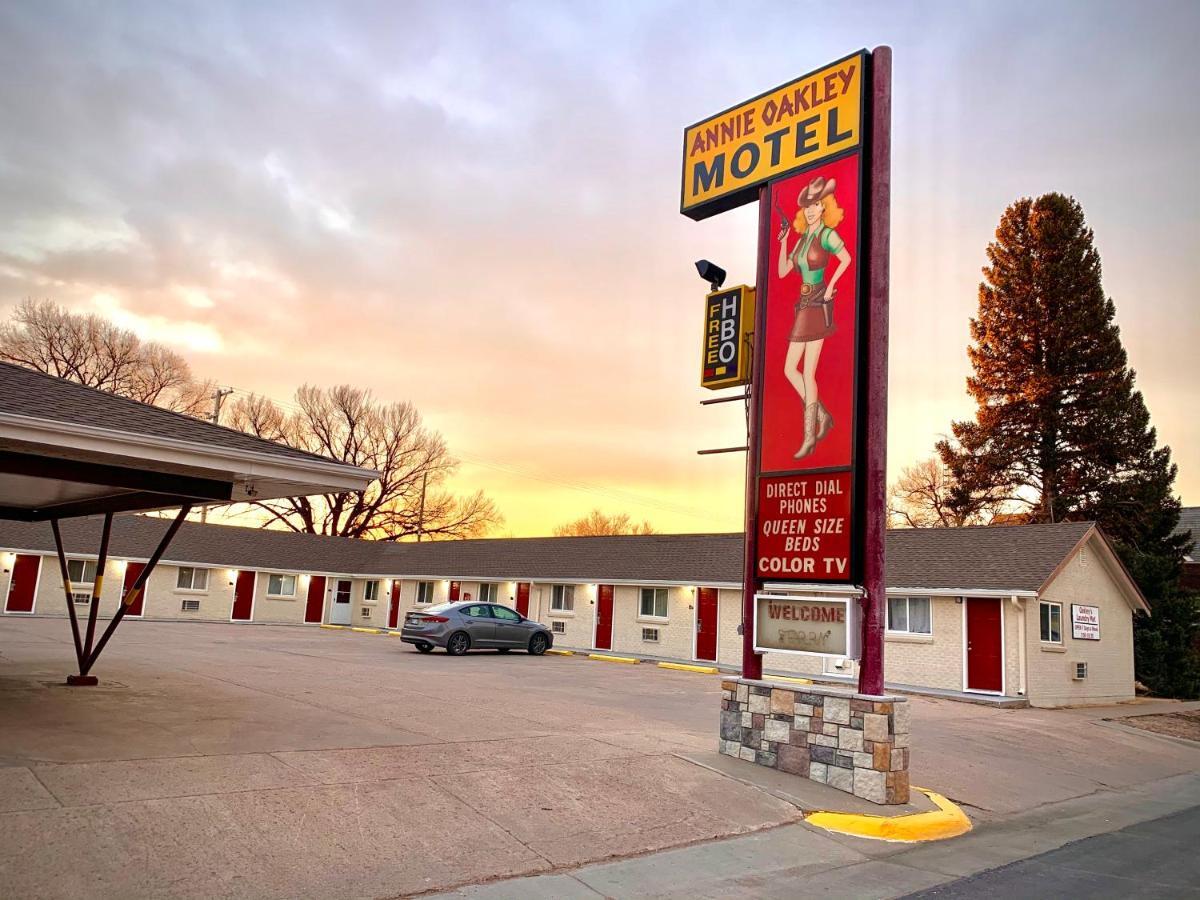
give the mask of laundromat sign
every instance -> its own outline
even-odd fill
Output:
[[[756,609],[754,638],[755,650],[759,652],[776,651],[822,656],[845,657],[850,655],[849,601],[845,599],[833,599],[780,594],[756,594],[755,599]]]
[[[697,221],[756,199],[755,187],[777,176],[855,148],[861,143],[864,50],[685,129],[681,200],[681,212]]]

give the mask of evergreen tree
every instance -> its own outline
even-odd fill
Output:
[[[968,350],[973,372],[966,385],[977,406],[975,420],[953,423],[953,440],[940,441],[937,448],[956,485],[955,503],[968,508],[981,494],[1001,495],[1030,522],[1096,520],[1112,539],[1148,599],[1163,597],[1178,579],[1185,538],[1171,535],[1178,523],[1180,503],[1171,493],[1176,472],[1168,448],[1159,446],[1114,321],[1115,303],[1102,292],[1100,260],[1079,202],[1056,193],[1034,199],[1022,198],[1006,210],[987,253],[989,262],[979,289],[979,314],[971,320],[972,346]]]
[[[1155,602],[1152,616],[1136,615],[1134,623],[1136,678],[1157,695],[1185,699],[1200,699],[1200,594],[1170,591]]]

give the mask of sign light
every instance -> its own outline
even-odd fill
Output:
[[[755,292],[753,288],[743,285],[708,293],[705,302],[704,323],[700,385],[705,388],[717,389],[747,384],[750,380],[751,342],[754,320]]]
[[[865,54],[865,49],[686,128],[680,211],[696,221],[755,200],[757,186],[769,180],[859,146],[862,136]]]

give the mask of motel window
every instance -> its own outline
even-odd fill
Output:
[[[1047,643],[1062,643],[1061,619],[1063,606],[1059,603],[1042,602],[1040,604],[1040,641]]]
[[[565,634],[565,629],[566,623],[562,621],[555,621],[551,623],[551,629],[554,634]]]
[[[417,588],[416,603],[421,604],[429,604],[433,602],[434,594],[434,586],[433,582],[424,581],[417,583]]]
[[[551,597],[551,610],[558,612],[573,612],[574,606],[574,585],[553,585]]]
[[[667,618],[668,613],[668,593],[666,588],[643,588],[641,591],[640,612],[641,617]]]
[[[94,585],[97,569],[96,562],[91,560],[71,559],[67,564],[69,578],[73,586]]]
[[[206,591],[208,586],[208,570],[204,568],[186,567],[180,567],[177,576],[177,589],[192,591]]]
[[[296,576],[289,574],[269,574],[267,592],[269,596],[288,597],[294,597],[296,592]]]
[[[930,635],[932,631],[931,622],[931,599],[926,597],[888,597],[888,613],[887,630],[891,632],[924,635]]]
[[[364,596],[364,602],[368,602],[372,603],[377,602],[379,593],[379,581],[369,581],[365,583]]]
[[[493,603],[497,602],[498,589],[498,585],[494,583],[481,583],[479,591],[479,600],[485,602]]]

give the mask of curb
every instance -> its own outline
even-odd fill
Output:
[[[561,656],[574,656],[574,651],[569,650],[555,649],[551,648],[546,650],[546,654],[549,654]]]
[[[637,664],[641,661],[638,658],[614,656],[592,653],[587,655],[589,659],[612,662],[627,664]]]
[[[388,631],[386,635],[396,637],[402,636],[402,631]]]
[[[812,685],[814,682],[810,679],[796,677],[773,675],[764,675],[764,680],[768,680],[779,681],[804,685]]]
[[[332,630],[345,630],[348,626],[329,624],[321,624],[319,627],[323,629]]]
[[[694,665],[666,662],[658,662],[657,667],[666,669],[684,671],[705,674],[719,674],[719,669],[711,666]]]
[[[817,812],[805,816],[805,821],[824,830],[866,838],[900,842],[920,842],[941,840],[961,835],[973,829],[971,822],[959,807],[935,792],[913,786],[913,790],[917,790],[924,794],[938,807],[937,811],[909,814],[892,817],[834,812]]]
[[[354,633],[377,634],[382,634],[383,630],[376,628],[354,626],[349,629]]]

